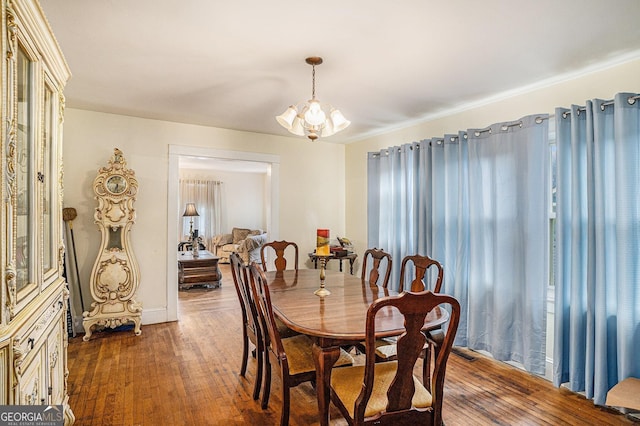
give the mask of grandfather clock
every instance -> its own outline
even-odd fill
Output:
[[[116,147],[107,166],[99,169],[98,174],[93,183],[93,188],[98,204],[94,216],[95,221],[101,233],[101,242],[100,249],[91,274],[90,287],[94,301],[91,306],[92,310],[83,312],[83,324],[85,331],[84,341],[88,341],[91,337],[93,325],[114,328],[133,321],[135,334],[140,336],[142,305],[134,299],[140,280],[139,268],[130,243],[130,232],[135,219],[135,210],[132,205],[136,199],[138,184],[133,170],[128,169],[122,152]]]

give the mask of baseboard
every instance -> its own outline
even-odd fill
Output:
[[[146,325],[162,323],[169,322],[177,320],[168,318],[168,312],[166,308],[158,308],[156,309],[146,309],[148,310],[143,309],[142,316],[142,325]]]

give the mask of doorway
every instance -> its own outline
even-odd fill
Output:
[[[167,321],[174,321],[178,319],[177,250],[176,237],[181,221],[181,213],[178,201],[180,158],[189,157],[227,161],[237,161],[263,163],[267,166],[267,188],[265,196],[266,202],[266,216],[267,231],[272,239],[277,238],[279,233],[279,156],[275,155],[236,151],[229,151],[207,148],[169,145],[169,154],[167,217],[167,280],[166,284],[167,292]]]

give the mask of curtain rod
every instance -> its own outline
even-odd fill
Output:
[[[524,121],[520,120],[509,124],[504,124],[500,127],[502,131],[507,131],[510,127],[514,127],[518,126],[522,127]],[[475,130],[474,134],[476,137],[481,135],[483,133],[487,132],[491,133],[492,131],[492,127],[488,127],[484,129]],[[548,117],[536,117],[535,119],[535,123],[537,124],[541,124],[544,120],[548,119]]]
[[[524,121],[520,120],[508,124],[504,124],[500,127],[503,132],[507,130],[511,127],[522,126]],[[480,136],[481,133],[488,132],[492,132],[491,127],[488,127],[484,129],[476,130],[474,133],[475,136]],[[446,138],[430,138],[430,144],[434,142],[439,145],[443,144]],[[541,116],[535,118],[535,124],[541,124],[545,120],[546,120],[550,117],[539,117]],[[460,136],[453,135],[449,137],[450,142],[455,142]],[[419,149],[420,147],[418,144],[409,146],[409,149],[413,150],[414,148]],[[374,157],[379,157],[381,152],[374,152],[370,154]],[[466,140],[468,137],[466,131],[463,136]],[[398,147],[396,151],[401,152],[402,147]],[[388,154],[389,148],[384,151]]]
[[[636,101],[640,99],[640,95],[634,95],[636,96],[631,96],[627,98],[627,101],[629,105],[634,105]],[[604,111],[606,107],[614,104],[614,100],[604,101],[600,106],[600,110]],[[578,115],[582,112],[586,112],[586,107],[577,107]],[[562,118],[567,118],[567,116],[571,114],[570,110],[562,113]]]

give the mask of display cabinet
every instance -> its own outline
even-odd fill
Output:
[[[73,414],[68,404],[66,315],[68,292],[62,272],[64,251],[62,211],[62,136],[64,105],[63,88],[70,76],[70,71],[39,4],[33,0],[0,0],[2,7],[2,46],[5,58],[2,62],[1,179],[2,207],[0,212],[1,230],[1,268],[2,284],[0,310],[0,372],[2,387],[0,391],[0,405],[46,404],[64,406],[66,425],[74,422]]]

